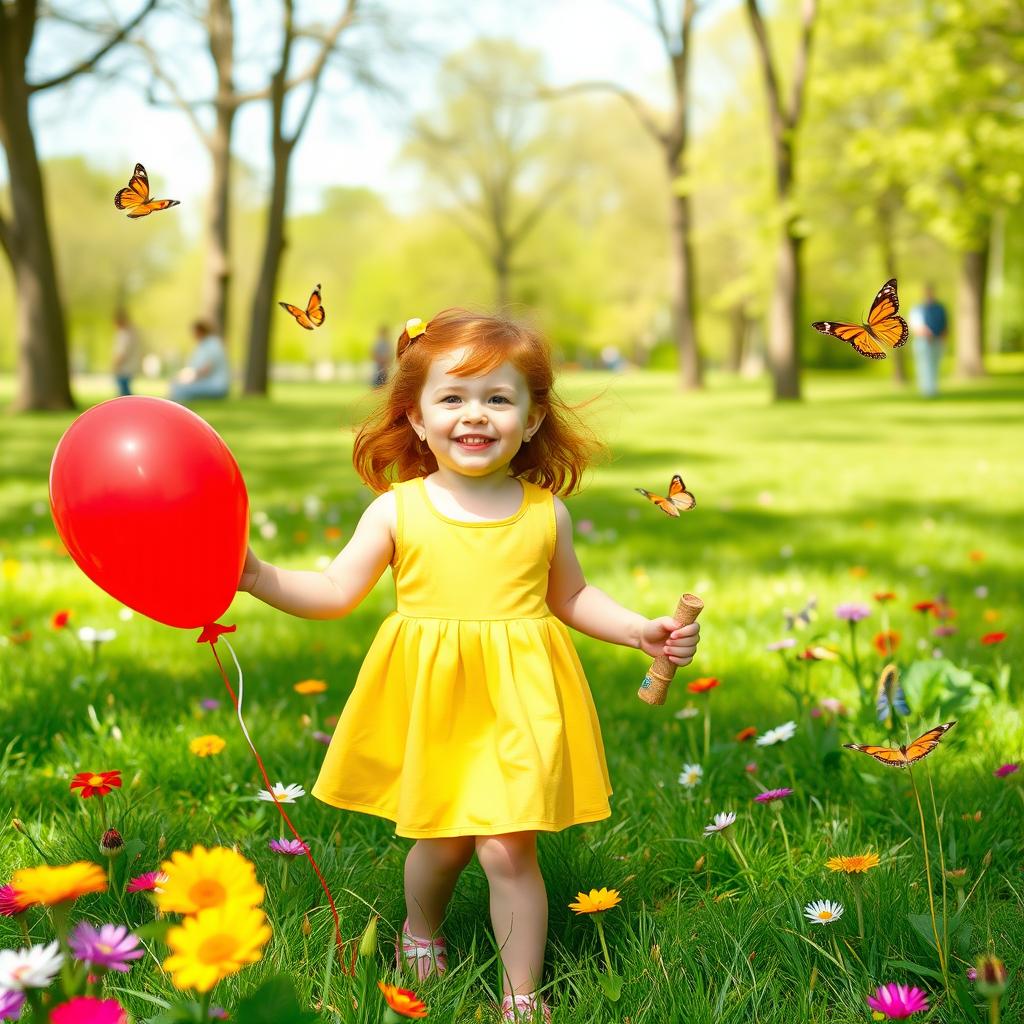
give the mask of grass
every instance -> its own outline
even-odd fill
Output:
[[[615,456],[569,504],[577,529],[577,552],[589,580],[643,615],[667,615],[686,589],[706,600],[698,662],[678,674],[664,709],[652,709],[634,696],[646,665],[638,653],[573,634],[602,719],[614,793],[610,820],[541,837],[539,849],[551,907],[546,981],[557,1021],[853,1022],[870,1019],[864,996],[889,980],[929,989],[933,1021],[981,1020],[987,1011],[961,979],[976,955],[992,947],[1012,970],[1004,1020],[1024,1013],[1019,968],[1024,961],[1023,773],[996,780],[993,768],[1022,757],[1020,466],[1022,374],[1008,371],[924,402],[874,377],[810,375],[802,405],[770,405],[763,385],[720,381],[700,395],[680,395],[670,374],[568,374],[562,391],[577,400],[603,392],[590,411]],[[281,860],[266,849],[279,832],[276,811],[253,797],[262,784],[212,660],[190,633],[131,618],[59,553],[46,505],[48,460],[71,415],[41,414],[0,421],[6,472],[0,482],[0,629],[8,638],[0,653],[0,821],[18,815],[56,863],[95,858],[100,829],[95,803],[69,795],[68,780],[77,771],[122,768],[126,788],[106,804],[123,833],[146,844],[127,875],[154,869],[170,851],[201,843],[234,844],[257,865],[275,935],[262,961],[218,985],[213,1003],[230,1007],[272,973],[289,970],[306,1005],[321,1001],[333,923],[313,872],[298,861],[281,892]],[[272,402],[247,399],[196,407],[229,443],[245,475],[254,514],[253,547],[271,562],[308,568],[343,544],[370,496],[351,470],[351,424],[367,407],[367,393],[356,385],[280,385]],[[915,769],[928,827],[935,898],[941,914],[942,888],[929,785],[934,785],[946,867],[968,867],[973,890],[959,917],[952,888],[946,892],[950,967],[962,1005],[946,1000],[932,934],[918,814],[908,776],[839,747],[842,742],[886,742],[886,731],[870,721],[810,717],[813,700],[832,695],[855,709],[857,692],[845,662],[788,663],[764,646],[786,634],[781,612],[817,595],[820,616],[798,637],[849,652],[849,629],[832,615],[839,602],[860,600],[874,607],[858,631],[865,680],[882,667],[869,639],[882,626],[874,591],[896,592],[887,614],[902,637],[897,663],[931,662],[933,645],[966,677],[922,682],[902,737],[953,717],[959,721],[936,753]],[[312,785],[324,750],[309,732],[341,708],[371,637],[394,599],[389,573],[349,619],[328,623],[292,619],[242,595],[221,620],[239,624],[232,642],[246,672],[246,720],[273,780]],[[404,917],[402,866],[407,845],[384,820],[333,810],[307,797],[289,811],[330,882],[347,939],[359,934],[372,911],[382,915],[379,977],[393,969],[393,938]],[[487,917],[487,883],[475,859],[459,881],[446,924],[451,971],[419,988],[435,1021],[487,1019],[501,980]],[[605,966],[595,928],[567,908],[579,890],[620,889],[623,903],[603,916],[614,969],[625,981],[618,1003],[606,1002],[595,976]],[[110,893],[81,898],[75,915],[139,925],[154,913],[143,897]],[[864,939],[859,941],[851,883],[823,867],[828,857],[872,849],[882,865],[863,876]],[[675,522],[645,504],[632,487],[660,490],[680,471],[699,506]],[[705,762],[703,720],[678,720],[688,679],[719,676],[711,701],[711,750]],[[910,604],[943,593],[956,612],[957,635],[937,640]],[[155,946],[121,986],[163,997],[173,992]],[[73,633],[47,625],[59,607],[73,610],[72,626],[113,627],[119,634],[93,658]],[[799,724],[795,739],[767,749],[737,744],[732,735],[749,724],[763,731],[790,718]],[[0,850],[0,881],[40,858],[22,837],[10,831]],[[322,1020],[354,1020],[349,979],[334,968]],[[714,812],[738,811],[733,833],[751,868],[744,873],[722,837],[701,838]],[[834,926],[809,925],[800,908],[819,897],[840,900],[848,909]],[[228,739],[223,754],[201,761],[188,753],[188,739],[210,731]],[[779,811],[750,802],[758,785],[796,789]],[[704,762],[704,782],[689,793],[675,781],[684,762]],[[328,680],[326,697],[300,697],[291,684],[306,677]],[[142,996],[118,994],[141,1021],[156,1011]],[[17,924],[0,917],[0,948],[21,944]],[[998,648],[980,645],[979,636],[996,628],[1010,634]],[[323,512],[310,520],[306,497],[320,498]],[[221,698],[219,711],[200,711],[202,697]],[[34,942],[47,936],[42,918],[33,925]]]

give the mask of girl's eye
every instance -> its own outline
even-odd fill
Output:
[[[447,403],[451,400],[460,401],[459,396],[454,395],[450,395],[441,400],[443,404]],[[496,399],[503,402],[507,402],[509,401],[504,395],[493,395],[491,401]]]

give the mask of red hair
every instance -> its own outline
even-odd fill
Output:
[[[569,406],[552,390],[553,376],[550,347],[534,327],[502,316],[480,314],[453,307],[436,314],[424,332],[411,339],[404,329],[398,341],[396,366],[380,404],[359,426],[353,449],[353,464],[358,474],[375,493],[385,492],[393,482],[427,475],[437,470],[437,460],[424,441],[420,442],[405,414],[417,406],[432,361],[457,348],[467,348],[465,358],[449,372],[462,377],[483,376],[507,361],[526,379],[532,409],[544,409],[545,415],[529,444],[523,444],[510,463],[512,475],[526,479],[559,494],[568,495],[579,489],[583,471],[608,449],[575,412],[581,406]]]

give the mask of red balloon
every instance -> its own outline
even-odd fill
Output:
[[[50,470],[51,511],[60,537],[78,566],[108,594],[144,615],[171,626],[193,628],[210,624],[230,606],[242,573],[248,544],[248,497],[239,467],[224,441],[202,418],[179,404],[159,398],[134,396],[111,399],[87,410],[70,425],[56,447]]]

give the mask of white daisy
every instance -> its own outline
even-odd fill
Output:
[[[844,914],[844,908],[842,904],[826,900],[812,901],[804,907],[804,913],[812,923],[827,924],[834,922]]]
[[[275,796],[278,803],[294,803],[299,798],[305,795],[305,790],[297,784],[290,784],[286,787],[280,780],[273,788],[273,793],[262,788],[257,795],[257,799],[268,802],[275,802]]]
[[[720,812],[714,816],[713,823],[705,826],[703,835],[706,837],[721,832],[730,827],[736,820],[736,812]]]
[[[38,944],[28,949],[13,950],[5,949],[0,951],[0,991],[7,990],[21,991],[27,988],[47,988],[59,971],[65,954],[59,951],[59,942],[55,940],[48,945]]]
[[[676,712],[674,716],[678,719],[685,720],[695,718],[699,713],[699,709],[691,704],[688,704]]]
[[[678,783],[689,789],[699,785],[702,780],[703,774],[702,766],[698,764],[684,764],[682,771],[678,779]]]
[[[90,626],[85,626],[78,629],[78,637],[83,643],[100,644],[113,640],[116,636],[116,631],[112,629],[98,630]]]
[[[787,741],[793,737],[797,728],[795,722],[789,721],[779,726],[767,731],[756,739],[756,745],[764,747]]]

